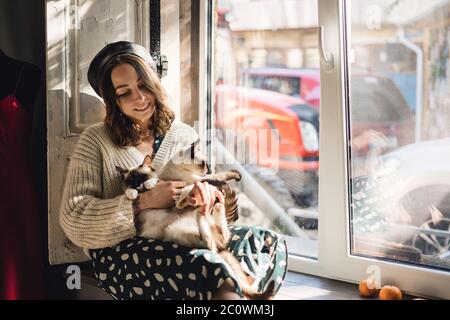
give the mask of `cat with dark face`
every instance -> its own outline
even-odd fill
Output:
[[[228,228],[228,224],[238,219],[237,194],[226,181],[233,180],[239,181],[242,177],[238,171],[232,170],[211,174],[205,158],[196,150],[198,146],[198,141],[188,148],[180,151],[165,165],[157,172],[152,166],[152,160],[150,156],[145,157],[143,163],[136,168],[126,169],[116,167],[122,176],[125,192],[130,199],[136,198],[138,193],[150,189],[157,183],[158,179],[168,181],[176,180],[185,181],[188,185],[183,189],[179,198],[173,208],[165,209],[151,209],[140,212],[136,218],[136,223],[139,236],[173,242],[190,248],[205,248],[219,253],[235,273],[245,296],[252,299],[268,299],[273,295],[274,283],[270,283],[267,289],[261,293],[251,286],[251,280],[235,257],[227,249],[231,236]],[[187,200],[196,181],[209,183],[217,188],[224,196],[224,203],[216,202],[209,212],[201,213],[199,209],[190,205]]]

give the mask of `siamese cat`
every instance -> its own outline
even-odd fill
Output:
[[[265,291],[260,293],[252,285],[254,279],[247,275],[238,261],[227,248],[231,237],[227,225],[238,219],[237,194],[226,181],[231,180],[239,181],[241,177],[240,173],[235,170],[226,171],[211,175],[206,160],[196,150],[199,144],[199,139],[187,148],[179,152],[165,165],[157,171],[152,166],[152,160],[150,156],[146,156],[142,164],[135,168],[127,169],[116,167],[121,174],[124,184],[125,192],[130,199],[135,199],[139,193],[150,189],[160,180],[168,181],[173,180],[184,181],[188,184],[182,191],[178,200],[173,208],[144,210],[137,215],[136,222],[139,236],[173,242],[190,248],[205,248],[220,254],[225,261],[234,272],[245,296],[250,299],[269,299],[273,296],[274,282],[270,283]],[[189,204],[187,199],[196,181],[211,183],[224,195],[224,204],[217,202],[213,205],[209,212],[201,213],[199,208],[195,208]]]

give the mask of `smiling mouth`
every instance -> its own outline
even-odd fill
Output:
[[[133,109],[139,112],[143,112],[147,110],[150,106],[150,102],[149,102],[146,107],[145,107],[141,109],[135,109],[137,108]]]

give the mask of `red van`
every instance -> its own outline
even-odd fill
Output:
[[[216,129],[231,129],[235,132],[246,132],[254,131],[268,133],[262,140],[260,135],[256,136],[244,134],[249,154],[258,155],[256,161],[258,166],[277,170],[277,174],[284,182],[299,205],[309,206],[313,205],[317,195],[319,159],[319,113],[317,109],[305,103],[303,99],[267,90],[222,85],[218,85],[216,89],[215,120]],[[271,154],[271,145],[275,142],[279,148],[277,154]]]
[[[267,137],[278,139],[280,147],[278,166],[278,175],[286,184],[299,205],[312,205],[317,194],[317,174],[319,166],[319,127],[320,81],[318,70],[307,70],[272,68],[262,68],[258,69],[247,69],[242,72],[241,87],[218,85],[216,99],[216,127],[241,129],[246,128],[279,129],[279,137]],[[361,163],[362,167],[369,149],[381,147],[384,152],[412,143],[414,139],[414,115],[400,91],[391,79],[379,75],[365,74],[359,74],[351,76],[351,103],[350,107],[351,125],[351,137],[359,137],[366,132],[377,131],[385,137],[383,146],[375,146],[376,140],[367,144],[367,149],[353,150],[354,176],[359,174],[358,164]],[[266,144],[249,144],[255,154],[270,154]],[[270,168],[276,159],[258,158],[258,166]]]
[[[307,104],[318,108],[320,104],[320,71],[316,69],[264,68],[249,68],[243,70],[241,74],[241,85],[247,87],[263,89],[302,98]]]
[[[370,130],[382,133],[385,137],[385,151],[414,142],[414,113],[408,105],[402,93],[392,80],[380,74],[362,73],[353,73],[350,80],[351,90],[350,108],[351,120],[351,137],[357,137]],[[296,97],[300,97],[309,105],[319,109],[320,103],[320,71],[316,69],[259,68],[244,69],[241,75],[241,81],[245,86],[273,91],[290,95]]]

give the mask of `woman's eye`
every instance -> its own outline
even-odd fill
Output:
[[[121,94],[118,94],[118,97],[121,98],[129,96],[132,93],[129,91],[126,92]],[[145,84],[142,84],[137,87],[141,90],[144,90],[149,91],[147,87],[146,88]]]
[[[130,93],[131,92],[126,92],[122,94],[117,95],[119,96],[117,97],[125,97],[129,95]]]
[[[143,84],[138,86],[140,87],[138,88],[145,90],[149,91],[148,90],[147,87]]]

